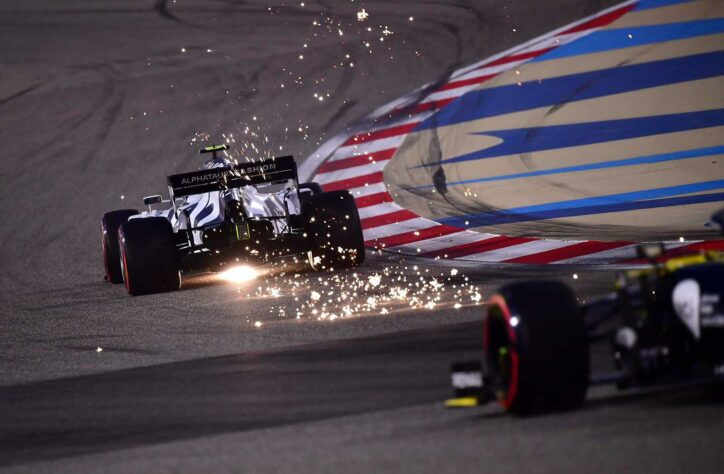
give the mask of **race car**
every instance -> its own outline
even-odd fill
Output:
[[[637,248],[639,257],[651,265],[619,273],[615,291],[603,298],[581,305],[570,288],[558,281],[535,281],[515,283],[504,286],[488,301],[484,323],[484,359],[453,364],[451,373],[455,397],[446,402],[447,407],[471,407],[498,400],[506,411],[519,415],[529,415],[577,408],[583,404],[589,385],[614,384],[620,389],[695,380],[719,380],[724,378],[724,253],[714,251],[668,257],[662,244],[642,244]],[[615,370],[606,374],[589,374],[589,344],[600,340],[609,340]],[[711,218],[724,229],[724,209]]]
[[[324,192],[319,184],[311,182],[299,184],[296,164],[292,155],[245,163],[236,163],[226,156],[227,145],[202,148],[199,153],[212,155],[200,171],[172,175],[167,177],[169,200],[163,200],[161,195],[148,196],[142,199],[148,210],[141,212],[130,208],[105,213],[101,220],[103,260],[107,282],[124,283],[129,295],[139,295],[177,290],[181,287],[181,274],[224,270],[239,262],[264,263],[280,258],[302,256],[313,270],[319,271],[353,267],[363,263],[365,255],[361,224],[355,201],[348,191]],[[154,209],[157,204],[167,204],[165,209]]]

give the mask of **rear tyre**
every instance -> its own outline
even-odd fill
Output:
[[[529,415],[553,411],[571,410],[578,407],[584,402],[589,382],[589,357],[587,337],[582,314],[574,295],[567,286],[559,282],[542,282],[517,283],[505,286],[489,300],[484,334],[487,369],[493,387],[497,387],[497,397],[506,410],[519,415]]]
[[[353,196],[347,191],[331,191],[312,196],[304,204],[303,213],[305,221],[305,226],[311,249],[308,253],[310,266],[316,271],[356,267],[363,263],[365,258],[364,240],[358,211]]]
[[[165,218],[153,217],[147,218],[132,219],[121,225],[118,232],[121,254],[120,260],[125,284],[128,293],[134,296],[178,290],[181,284],[180,274],[171,225]]]
[[[297,189],[301,190],[307,189],[311,191],[313,195],[318,195],[323,193],[323,190],[321,186],[316,182],[309,182],[305,183],[301,183]]]
[[[314,196],[319,195],[323,193],[323,188],[317,183],[315,182],[301,183],[298,188],[299,192],[300,202],[302,209],[310,199]]]
[[[123,282],[122,270],[120,263],[120,251],[118,241],[118,230],[121,224],[127,221],[130,216],[138,214],[138,210],[127,209],[123,210],[117,210],[104,214],[101,220],[102,244],[103,261],[106,274],[106,280],[115,284]]]

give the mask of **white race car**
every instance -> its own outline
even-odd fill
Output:
[[[161,195],[148,196],[142,200],[149,210],[140,213],[130,209],[112,211],[104,215],[101,222],[103,255],[107,280],[114,283],[124,282],[127,290],[132,296],[180,289],[182,273],[225,270],[230,264],[242,261],[265,262],[275,258],[304,254],[313,270],[329,270],[352,267],[363,263],[365,255],[361,224],[355,201],[348,191],[324,192],[317,183],[298,184],[297,167],[292,155],[255,162],[238,164],[218,154],[228,149],[226,145],[205,147],[199,152],[213,154],[201,170],[168,176],[169,200],[163,200]],[[167,209],[153,209],[157,204],[171,204]]]

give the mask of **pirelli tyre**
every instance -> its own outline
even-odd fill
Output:
[[[584,402],[589,382],[589,357],[587,336],[581,310],[572,291],[563,283],[552,281],[515,283],[505,286],[489,300],[484,332],[487,372],[498,399],[507,411],[520,415],[529,415],[577,408]]]
[[[310,249],[308,253],[310,266],[316,271],[355,267],[363,263],[365,258],[364,240],[359,215],[354,198],[348,191],[332,191],[314,195],[304,202],[303,212],[307,237],[310,242]]]
[[[180,273],[171,225],[165,218],[157,217],[131,219],[120,226],[118,235],[121,253],[121,263],[125,285],[128,293],[134,296],[178,290],[181,284]]]
[[[120,251],[118,241],[118,230],[121,224],[127,221],[130,216],[138,214],[138,211],[133,209],[126,209],[109,212],[104,214],[101,220],[101,226],[102,250],[106,279],[108,281],[115,284],[123,282],[122,271],[120,261]]]

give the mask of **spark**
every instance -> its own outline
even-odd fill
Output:
[[[369,17],[369,15],[364,8],[363,9],[357,12],[357,20],[360,21],[364,21],[368,19]]]
[[[244,265],[240,266],[236,266],[221,273],[217,276],[222,280],[234,283],[244,283],[256,279],[259,275],[258,271],[252,267]]]

